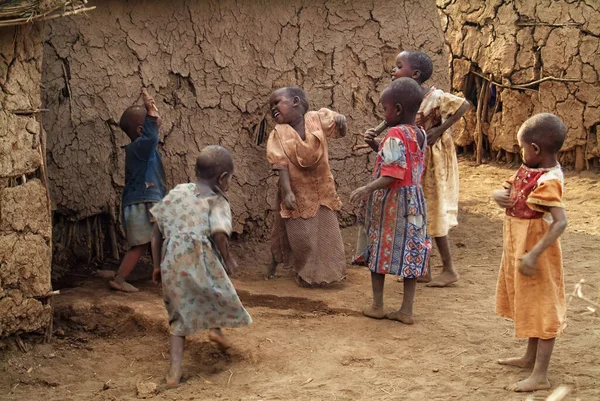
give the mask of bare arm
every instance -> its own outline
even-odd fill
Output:
[[[465,100],[459,109],[451,116],[443,122],[440,126],[431,128],[432,129],[427,130],[427,139],[430,146],[434,144],[442,135],[447,130],[457,122],[470,108],[470,104]]]
[[[237,268],[237,264],[233,258],[229,250],[229,240],[228,235],[224,232],[218,232],[213,234],[214,239],[218,250],[223,259],[225,266],[224,266],[226,271],[229,275],[233,274]]]
[[[519,269],[522,274],[529,276],[534,275],[537,261],[540,255],[558,240],[567,227],[567,217],[564,209],[559,207],[552,207],[550,210],[553,220],[548,231],[543,236],[539,242],[526,254],[521,257],[521,263]]]
[[[350,199],[351,202],[354,203],[363,199],[367,195],[376,190],[381,189],[386,187],[392,183],[396,180],[396,178],[385,176],[383,176],[373,181],[367,185],[359,188],[352,192]]]
[[[278,170],[282,193],[282,197],[286,208],[293,210],[297,208],[295,195],[291,188],[290,175],[288,170]]]
[[[157,224],[154,224],[151,240],[151,252],[153,263],[154,268],[152,277],[154,282],[159,285],[161,281],[160,270],[160,266],[162,254],[162,248],[163,238]]]

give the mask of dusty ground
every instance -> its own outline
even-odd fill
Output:
[[[526,397],[504,391],[503,386],[525,377],[528,373],[495,364],[498,357],[523,353],[523,342],[513,339],[511,323],[494,316],[494,292],[501,251],[501,212],[492,207],[489,194],[511,171],[493,166],[476,167],[462,161],[461,226],[452,233],[455,257],[463,278],[453,289],[418,288],[416,306],[416,323],[412,328],[394,322],[368,320],[358,313],[369,302],[370,290],[368,274],[364,269],[351,268],[344,288],[315,290],[297,288],[284,271],[276,281],[262,281],[262,272],[268,259],[264,244],[237,245],[236,250],[246,271],[234,281],[255,322],[251,327],[225,331],[237,347],[223,355],[201,334],[189,339],[184,368],[188,377],[180,389],[168,390],[163,387],[168,355],[166,314],[158,290],[147,284],[139,294],[125,295],[106,291],[100,282],[89,282],[83,287],[66,290],[55,302],[58,313],[56,339],[52,345],[36,345],[26,354],[9,348],[3,351],[0,363],[0,399],[89,400],[137,400],[139,387],[155,382],[158,386],[155,400],[394,400],[399,399],[522,400]],[[569,293],[581,278],[600,285],[599,259],[600,211],[600,183],[597,175],[568,176],[566,198],[571,225],[564,237],[566,288]],[[553,385],[566,384],[574,388],[571,399],[600,399],[600,321],[584,314],[584,303],[575,299],[569,306],[569,328],[556,345],[550,378]],[[387,307],[398,308],[401,298],[401,284],[388,279],[386,290]],[[344,230],[348,254],[352,252],[355,230]],[[549,392],[539,392],[535,399],[543,399]],[[589,289],[587,295],[594,296],[598,291]]]

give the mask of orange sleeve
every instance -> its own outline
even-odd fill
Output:
[[[284,151],[282,147],[281,142],[278,137],[276,129],[273,129],[270,134],[267,143],[267,159],[271,166],[273,170],[288,170],[288,164],[289,160]]]
[[[335,122],[335,117],[340,114],[327,108],[322,108],[317,112],[321,123],[321,127],[325,136],[328,138],[338,138],[340,135],[337,126]]]
[[[562,201],[562,197],[563,187],[561,181],[557,179],[551,179],[540,183],[536,189],[530,194],[527,200],[527,205],[533,210],[541,212],[548,212],[549,208],[555,207],[564,208],[564,205]]]

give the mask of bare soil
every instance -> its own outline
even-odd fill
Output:
[[[203,333],[189,338],[185,355],[185,381],[178,389],[165,389],[164,376],[168,366],[168,340],[166,314],[158,288],[141,282],[142,292],[125,295],[108,291],[100,280],[86,282],[80,287],[64,290],[56,300],[55,340],[50,345],[32,344],[30,352],[22,353],[10,345],[3,350],[0,365],[0,399],[23,400],[132,400],[145,397],[161,400],[440,400],[524,400],[525,396],[505,391],[504,386],[527,376],[527,372],[496,364],[497,358],[522,354],[525,343],[514,338],[511,323],[494,315],[494,293],[501,252],[502,212],[493,206],[489,193],[512,173],[509,169],[486,165],[477,167],[465,161],[461,162],[461,204],[460,225],[452,234],[454,256],[463,278],[452,288],[434,289],[418,286],[415,325],[410,327],[396,322],[371,320],[361,316],[360,311],[370,300],[369,272],[362,268],[350,268],[346,284],[334,289],[305,289],[297,287],[286,270],[274,281],[262,280],[269,258],[268,245],[256,243],[236,244],[235,251],[244,270],[234,281],[240,296],[256,322],[251,327],[224,331],[236,347],[222,354]],[[567,175],[566,196],[570,226],[563,239],[567,294],[581,278],[599,286],[600,184],[598,175]],[[567,384],[574,389],[568,399],[600,400],[600,320],[587,315],[584,303],[575,298],[568,306],[569,327],[557,343],[550,373],[551,385]],[[386,285],[386,306],[391,309],[400,306],[402,284],[388,278]],[[352,253],[356,229],[343,230],[349,258]],[[589,298],[596,298],[598,288],[585,290]],[[543,399],[550,391],[537,392],[536,399]],[[439,270],[439,257],[433,258],[434,270]]]

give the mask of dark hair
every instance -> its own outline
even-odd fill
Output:
[[[305,113],[308,111],[309,107],[308,97],[303,89],[297,86],[290,86],[292,87],[287,87],[283,88],[288,96],[292,98],[297,97],[300,99],[300,103],[303,108]]]
[[[540,113],[531,117],[523,123],[521,127],[522,137],[525,141],[532,143],[536,143],[541,149],[549,152],[556,153],[560,151],[566,139],[567,133],[567,128],[561,119],[555,115],[550,113]]]
[[[135,138],[135,134],[137,127],[144,124],[144,120],[146,116],[146,109],[142,106],[137,105],[128,107],[123,113],[120,119],[119,126],[127,135],[133,139]]]
[[[223,172],[231,173],[233,172],[234,166],[231,153],[224,147],[217,145],[211,145],[202,149],[196,161],[195,172],[197,178],[209,180],[219,177]]]
[[[394,104],[401,104],[404,109],[409,113],[414,113],[416,116],[424,96],[422,88],[413,78],[403,77],[395,80],[386,87],[382,94],[384,101],[388,101]]]
[[[419,79],[422,84],[432,77],[433,69],[433,64],[431,59],[428,54],[422,51],[409,50],[405,52],[407,56],[407,60],[413,70],[420,70],[420,77]]]

